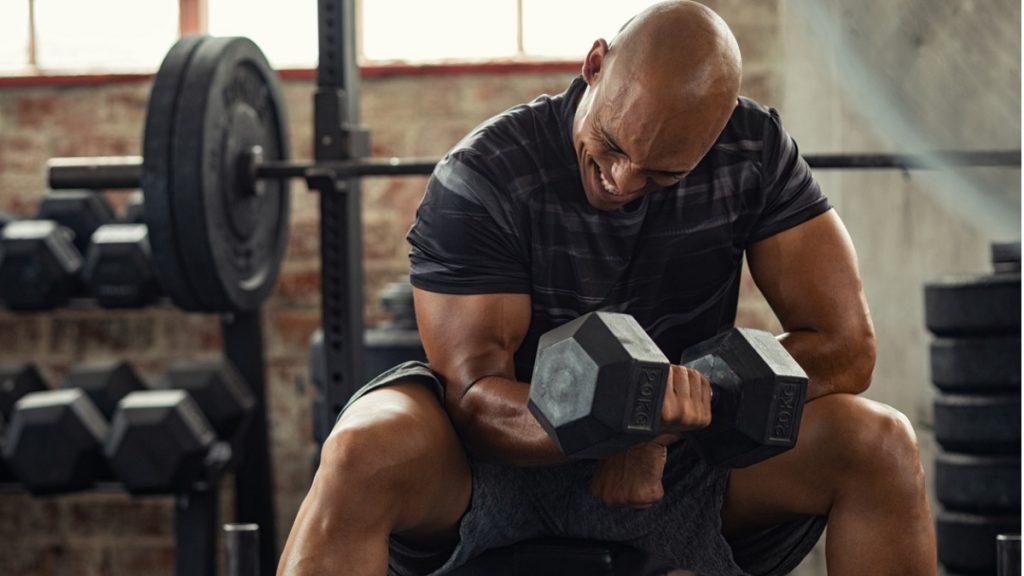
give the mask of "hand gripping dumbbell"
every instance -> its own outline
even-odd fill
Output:
[[[582,458],[605,458],[627,447],[654,439],[660,432],[660,419],[670,362],[631,315],[594,311],[541,335],[531,383],[529,410],[566,455]],[[720,467],[746,467],[792,448],[796,443],[807,384],[807,375],[770,332],[734,327],[683,352],[680,364],[701,372],[712,385],[712,421],[708,427],[686,433],[706,462]]]

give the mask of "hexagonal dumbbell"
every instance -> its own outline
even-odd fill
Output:
[[[108,474],[101,449],[109,431],[108,418],[116,403],[126,394],[143,388],[144,384],[127,364],[119,362],[107,362],[80,365],[73,368],[61,383],[59,389],[30,393],[16,401],[4,446],[4,458],[19,481],[34,494],[64,492],[87,488]]]
[[[144,211],[144,204],[142,194],[133,194],[126,205],[124,213],[119,221],[125,224],[145,224]]]
[[[588,458],[603,458],[632,445],[648,441],[660,434],[660,416],[669,370],[669,361],[631,315],[595,311],[578,318],[541,336],[530,390],[529,409],[566,455]],[[807,375],[770,333],[748,329],[731,329],[685,351],[680,363],[702,372],[712,384],[712,425],[686,434],[707,462],[717,466],[744,467],[794,447],[806,392]]]
[[[92,234],[101,226],[115,221],[114,211],[104,197],[96,192],[79,190],[62,190],[47,193],[40,204],[36,218],[42,220],[52,220],[69,229],[73,234],[73,242],[80,253],[84,254],[87,250]]]
[[[52,220],[27,220],[13,222],[4,227],[0,235],[0,298],[10,309],[25,310],[49,309],[63,305],[77,292],[80,285],[78,275],[82,267],[82,257],[71,241],[72,236],[68,230]]]
[[[229,440],[241,433],[256,401],[237,370],[228,361],[184,362],[176,364],[161,378],[160,390],[133,393],[123,399],[118,407],[113,420],[113,430],[104,449],[115,474],[129,491],[135,493],[167,493],[186,486],[202,477],[206,466],[205,461],[216,440]]]
[[[28,363],[8,364],[0,365],[0,415],[8,422],[15,403],[22,397],[30,393],[45,390],[47,386],[45,381],[40,374],[34,364]]]
[[[2,454],[5,443],[5,434],[15,403],[22,397],[30,393],[44,390],[48,387],[34,365],[30,363],[22,364],[10,364],[0,365],[0,454]],[[0,482],[12,482],[17,479],[0,457]]]
[[[158,294],[158,284],[152,261],[147,229],[144,224],[108,224],[100,227],[93,233],[82,273],[83,281],[101,306],[114,308],[143,306],[153,301]]]

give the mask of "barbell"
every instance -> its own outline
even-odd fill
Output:
[[[144,220],[147,224],[156,272],[164,291],[178,307],[191,311],[219,312],[253,310],[268,297],[276,281],[287,243],[290,206],[289,179],[327,177],[337,181],[357,177],[430,175],[439,158],[361,158],[315,162],[290,160],[284,104],[279,82],[262,51],[249,39],[238,37],[185,36],[176,42],[165,56],[154,79],[146,112],[141,157],[52,158],[47,163],[47,182],[51,189],[143,189]],[[861,168],[928,168],[932,166],[911,155],[861,155],[806,157],[811,166]],[[954,151],[935,154],[948,164],[990,165],[1020,165],[1020,151]],[[353,142],[362,133],[352,129]]]
[[[278,275],[287,241],[290,206],[288,179],[319,174],[338,179],[368,176],[430,175],[438,159],[367,159],[313,164],[288,160],[288,139],[283,99],[277,77],[259,48],[250,39],[193,36],[181,38],[167,53],[154,79],[147,108],[141,157],[53,158],[47,164],[47,180],[51,189],[143,189],[145,222],[148,226],[155,266],[162,286],[175,304],[185,310],[214,312],[253,310],[269,295]]]

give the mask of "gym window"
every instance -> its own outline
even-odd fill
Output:
[[[0,9],[0,75],[48,75],[66,73],[154,72],[166,51],[181,33],[202,33],[249,36],[262,48],[275,68],[314,68],[317,45],[316,0],[89,0],[4,0]],[[361,62],[368,66],[448,64],[550,60],[579,61],[597,37],[611,38],[628,18],[656,0],[623,0],[599,4],[586,0],[356,0],[360,31],[358,48]]]

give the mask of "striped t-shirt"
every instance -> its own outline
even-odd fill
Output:
[[[753,243],[804,222],[828,210],[829,205],[775,111],[743,97],[708,155],[676,186],[652,192],[614,213],[593,209],[585,198],[571,135],[575,107],[586,84],[578,77],[562,95],[543,96],[497,115],[474,129],[447,154],[432,174],[409,235],[412,285],[427,291],[452,294],[523,293],[531,295],[532,315],[529,331],[515,357],[517,377],[526,382],[530,377],[540,334],[594,309],[632,314],[672,361],[679,357],[683,349],[732,326],[735,318],[744,249]]]

